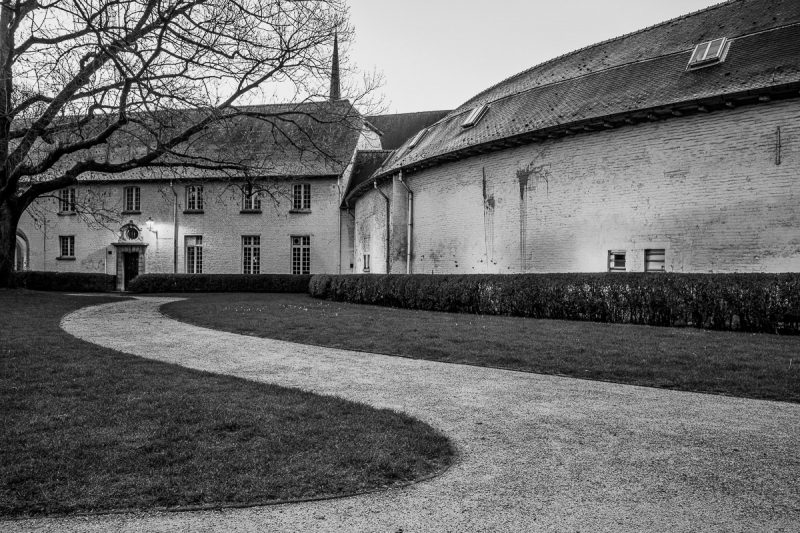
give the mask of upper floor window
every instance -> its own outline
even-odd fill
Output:
[[[612,251],[614,250],[608,252],[608,272],[622,272],[626,271],[626,251]]]
[[[204,208],[203,203],[203,185],[186,186],[186,211],[198,212],[202,212]]]
[[[75,236],[59,236],[60,254],[59,258],[66,259],[73,259],[75,256]]]
[[[140,188],[137,186],[124,187],[123,212],[140,212]]]
[[[203,272],[203,259],[202,236],[185,236],[186,246],[186,273],[193,274],[199,274]]]
[[[723,37],[698,44],[694,49],[687,68],[691,70],[697,68],[723,62],[727,53],[730,43],[727,39]]]
[[[292,239],[292,275],[310,274],[310,236],[294,236]]]
[[[67,188],[59,191],[58,195],[59,209],[59,214],[70,214],[75,212],[75,204],[76,192],[75,188]]]
[[[251,183],[246,183],[243,189],[243,194],[242,211],[247,212],[260,212],[261,208],[261,199],[259,191],[256,190]]]
[[[461,123],[462,128],[469,128],[473,126],[479,122],[488,109],[488,106],[485,104],[477,107],[471,110],[469,114],[462,124]]]
[[[299,211],[309,211],[311,208],[311,191],[310,184],[295,184],[293,187],[293,197],[292,210]]]

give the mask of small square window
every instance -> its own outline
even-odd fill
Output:
[[[711,41],[704,42],[696,45],[693,52],[687,68],[692,69],[712,65],[718,63],[723,62],[731,43],[725,38],[719,38]]]
[[[645,272],[665,272],[665,249],[645,249]]]
[[[471,127],[478,123],[484,115],[488,109],[488,105],[484,104],[473,109],[469,114],[461,126],[466,129]]]
[[[608,272],[622,272],[626,271],[626,251],[608,251]]]

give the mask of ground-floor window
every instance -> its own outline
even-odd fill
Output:
[[[363,272],[365,273],[369,273],[370,271],[370,254],[363,254]]]
[[[292,236],[292,274],[298,275],[303,274],[310,274],[310,236]]]
[[[202,236],[186,236],[186,272],[190,274],[201,274],[203,271],[203,259]]]
[[[244,274],[260,274],[260,236],[242,236],[242,251],[243,268],[242,270]]]
[[[665,271],[665,249],[645,249],[645,272],[661,272]]]
[[[75,258],[75,236],[59,236],[60,252],[60,258]]]
[[[611,272],[626,271],[626,251],[612,250],[608,252],[608,271]]]

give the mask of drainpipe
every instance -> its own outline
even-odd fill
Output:
[[[174,224],[173,251],[173,273],[178,274],[178,195],[173,185],[173,181],[170,181],[170,189],[173,191],[174,199],[173,220]]]
[[[406,274],[411,274],[411,263],[412,241],[413,211],[413,193],[403,179],[402,169],[399,173],[399,181],[406,189],[408,193],[408,211],[407,218],[408,222],[407,227],[407,248],[406,259],[407,263]]]
[[[378,187],[377,181],[373,181],[374,188],[380,195],[384,197],[386,204],[386,237],[385,254],[386,274],[390,273],[390,201],[389,197]]]

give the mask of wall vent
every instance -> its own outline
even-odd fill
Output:
[[[712,65],[723,62],[727,54],[731,42],[724,38],[719,38],[713,40],[701,43],[695,46],[694,50],[688,65],[687,69],[694,69]]]

